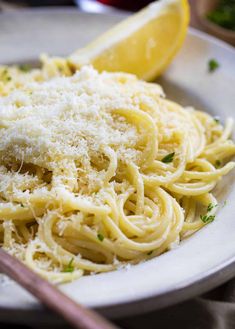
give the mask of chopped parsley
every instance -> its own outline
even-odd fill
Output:
[[[66,273],[72,273],[74,271],[74,267],[73,264],[74,258],[71,258],[70,262],[68,264],[64,269],[63,272]]]
[[[227,200],[225,200],[222,207],[225,207],[227,203]]]
[[[153,249],[152,251],[150,251],[146,254],[149,256],[153,253]]]
[[[28,72],[31,70],[31,66],[27,64],[21,64],[23,65],[19,65],[19,67],[18,67],[20,71],[27,73]]]
[[[222,164],[220,160],[216,160],[215,163],[215,167],[217,168],[221,167]]]
[[[175,152],[174,152],[172,153],[171,153],[165,156],[161,161],[164,163],[171,163],[172,162],[174,158]]]
[[[218,69],[219,67],[219,63],[214,59],[210,59],[208,63],[208,69],[210,73],[211,73]]]
[[[219,205],[210,203],[207,208],[207,212],[209,212],[214,208],[218,206]]]
[[[205,215],[200,215],[200,219],[204,222],[203,223],[209,224],[207,223],[212,223],[210,222],[214,221],[215,217],[215,215],[209,215],[211,216]]]
[[[10,75],[9,76],[9,72],[8,69],[4,69],[1,74],[1,79],[6,82],[7,81],[11,81],[12,79]]]
[[[99,234],[98,232],[97,237],[101,242],[104,240],[104,236],[100,233]]]
[[[215,117],[214,118],[215,123],[219,124],[220,122],[219,116],[218,118],[217,116]]]
[[[207,214],[204,215],[200,215],[200,219],[201,219],[203,223],[207,224],[212,222],[213,220],[214,222],[215,216],[216,215],[209,215],[209,214],[213,209],[214,208],[218,206],[217,204],[210,203],[207,208]]]

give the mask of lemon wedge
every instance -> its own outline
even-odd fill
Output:
[[[170,63],[176,53],[182,45],[185,38],[189,21],[189,8],[187,0],[160,0],[152,3],[136,14],[131,16],[112,28],[89,44],[84,48],[78,50],[69,57],[69,63],[76,68],[80,68],[82,65],[91,64],[99,71],[105,70],[110,72],[121,71],[135,74],[140,78],[149,81],[157,77]]]

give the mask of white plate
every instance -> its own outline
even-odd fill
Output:
[[[151,309],[155,309],[181,301],[202,293],[231,278],[235,273],[235,194],[234,173],[226,177],[219,189],[219,200],[227,199],[227,205],[220,210],[215,221],[181,244],[179,248],[164,254],[159,257],[132,267],[128,270],[122,270],[110,273],[84,277],[77,281],[63,286],[62,290],[76,300],[88,306],[96,308],[110,317],[116,317],[144,312]],[[220,117],[234,116],[235,104],[235,53],[234,49],[215,39],[190,29],[185,45],[169,69],[160,80],[164,87],[169,97],[186,105],[193,105]],[[83,14],[70,10],[56,10],[25,11],[6,14],[0,14],[0,63],[10,63],[36,60],[41,52],[52,54],[64,55],[81,46],[121,19],[120,16]],[[37,323],[45,319],[55,321],[55,317],[44,311],[36,300],[14,283],[6,285],[0,285],[0,320],[23,322],[35,322],[35,316],[44,312],[44,317],[37,316]],[[220,64],[220,68],[212,74],[208,73],[207,61],[214,57]]]

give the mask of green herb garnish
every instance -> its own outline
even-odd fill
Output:
[[[98,232],[97,237],[101,242],[104,240],[104,236],[100,233],[99,234]]]
[[[173,160],[175,153],[174,151],[173,153],[171,153],[165,156],[161,161],[164,163],[171,163]]]
[[[0,76],[3,81],[8,81],[12,80],[11,76],[9,76],[9,74],[8,69],[4,69],[1,74],[1,76]]]
[[[64,269],[63,272],[66,273],[72,273],[74,271],[74,267],[73,264],[74,258],[71,258],[70,262],[68,264]]]
[[[211,73],[218,69],[219,67],[219,63],[214,59],[210,59],[212,60],[209,60],[208,65],[208,69],[210,73],[211,71]]]
[[[210,203],[207,208],[207,212],[209,212],[214,208],[218,206],[219,205]]]
[[[211,216],[205,215],[200,215],[200,219],[205,223],[207,224],[212,222],[213,220],[214,222],[215,216],[216,215],[209,215]]]
[[[20,71],[27,73],[28,72],[31,70],[31,66],[27,64],[21,64],[23,65],[19,65],[19,67],[18,67]]]
[[[216,160],[215,163],[215,167],[217,168],[221,167],[221,163],[222,164],[220,160]]]
[[[146,254],[149,256],[153,253],[153,249],[152,251],[150,251]]]
[[[214,117],[214,119],[215,123],[219,124],[220,122],[220,121],[219,117]]]

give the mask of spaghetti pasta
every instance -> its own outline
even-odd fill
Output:
[[[235,144],[229,139],[232,129],[232,119],[228,119],[224,127],[208,114],[190,108],[186,108],[166,99],[160,85],[143,82],[131,75],[122,73],[98,73],[91,67],[84,67],[74,74],[65,61],[58,59],[45,59],[42,70],[35,69],[27,73],[21,72],[16,68],[0,69],[0,74],[7,75],[12,79],[2,78],[0,86],[0,213],[0,242],[5,249],[19,258],[41,275],[55,282],[71,281],[85,274],[110,271],[128,264],[134,264],[161,254],[214,219],[218,204],[211,192],[221,178],[234,168],[234,162],[228,162],[230,157],[235,154]]]

